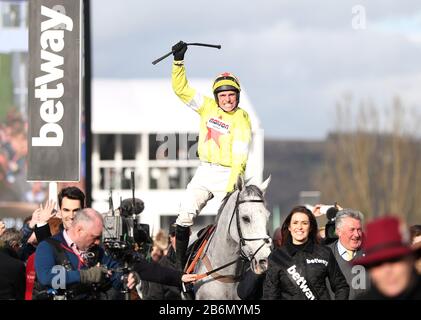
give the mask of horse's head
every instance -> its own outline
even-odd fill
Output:
[[[267,233],[267,225],[270,213],[265,206],[264,194],[270,181],[270,177],[259,186],[253,185],[246,186],[243,179],[239,178],[235,190],[231,196],[233,198],[234,204],[229,225],[229,233],[233,241],[239,244],[241,255],[250,260],[253,270],[258,264],[262,270],[266,270],[267,266],[267,259],[271,251],[271,239]]]

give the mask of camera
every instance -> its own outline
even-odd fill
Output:
[[[325,227],[325,235],[324,244],[327,245],[334,242],[339,238],[336,234],[336,230],[335,225],[336,215],[339,211],[335,204],[334,206],[322,206],[322,208],[324,207],[328,207],[326,211],[326,216],[328,220],[328,221]]]
[[[320,213],[324,214],[328,214],[327,213],[330,208],[334,208],[336,206],[332,205],[322,205],[320,208]]]
[[[116,241],[123,241],[129,237],[134,238],[134,229],[137,224],[137,219],[136,215],[140,214],[143,210],[144,206],[142,201],[139,199],[127,199],[122,201],[119,208],[114,211],[113,206],[111,203],[108,213],[103,214],[104,227],[103,234],[103,239],[102,239],[104,243],[109,240]],[[111,194],[109,202],[112,203]],[[132,201],[136,204],[133,206]]]
[[[153,242],[149,234],[149,225],[143,224],[138,221],[140,217],[139,214],[144,210],[144,204],[142,200],[136,198],[126,199],[120,203],[120,207],[115,210],[113,208],[111,194],[110,196],[110,208],[108,212],[103,214],[104,226],[102,236],[102,242],[105,248],[114,258],[119,259],[127,253],[126,251],[132,251],[138,249],[143,249],[144,256],[147,256],[149,247],[147,246]]]
[[[125,279],[131,271],[132,266],[143,259],[149,259],[153,241],[150,235],[150,229],[149,225],[140,223],[140,215],[144,209],[144,202],[134,196],[134,172],[131,173],[132,191],[132,197],[124,200],[120,200],[120,206],[114,210],[112,195],[112,190],[110,190],[109,203],[109,211],[103,214],[103,224],[102,243],[107,253],[122,266],[118,271],[123,273]],[[125,284],[123,291],[127,300],[130,300],[130,294]]]
[[[149,225],[140,223],[138,219],[144,208],[143,200],[133,198],[120,201],[120,206],[115,211],[113,208],[111,194],[110,196],[110,207],[109,211],[103,214],[103,223],[102,243],[106,253],[119,263],[120,267],[116,271],[121,272],[124,279],[124,286],[119,294],[124,294],[124,300],[130,300],[130,292],[126,283],[128,275],[131,271],[134,264],[149,257],[151,249],[153,245],[153,241],[149,234]]]
[[[104,226],[102,236],[102,242],[105,248],[114,258],[118,259],[124,256],[128,256],[133,255],[133,252],[142,250],[145,257],[148,255],[153,242],[149,233],[149,225],[140,223],[139,218],[144,209],[144,202],[135,197],[135,186],[134,173],[132,170],[131,175],[131,181],[132,197],[122,201],[120,197],[120,207],[114,210],[112,195],[112,190],[110,190],[109,203],[109,208],[108,212],[103,214]]]

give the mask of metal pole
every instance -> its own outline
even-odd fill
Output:
[[[83,33],[84,37],[83,41],[84,49],[84,83],[83,81],[84,89],[84,122],[85,144],[85,185],[86,203],[87,207],[91,207],[92,195],[92,171],[91,162],[92,144],[91,121],[91,34],[90,11],[90,0],[83,0]]]
[[[49,182],[49,200],[53,200],[57,204],[58,187],[58,183],[56,182]]]

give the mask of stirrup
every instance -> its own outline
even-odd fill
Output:
[[[182,289],[180,292],[182,300],[195,300],[195,296],[192,284],[188,284],[182,283]]]

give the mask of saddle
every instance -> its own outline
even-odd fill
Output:
[[[207,273],[200,274],[198,279],[200,279],[210,275],[216,280],[220,282],[229,283],[238,282],[241,277],[240,275],[244,273],[245,264],[241,263],[237,272],[233,275],[223,275],[216,272],[221,270],[237,261],[238,260],[234,260],[225,265],[214,268],[211,263],[211,262],[207,256],[204,252],[207,247],[209,240],[216,228],[216,224],[212,224],[214,225],[209,225],[198,232],[198,239],[193,242],[189,247],[187,251],[188,257],[184,270],[185,273],[189,274],[194,272],[196,265],[200,259],[208,271]],[[185,298],[188,300],[191,298]]]
[[[188,247],[187,252],[188,257],[185,268],[186,273],[191,273],[194,269],[204,250],[210,238],[216,227],[216,224],[211,224],[201,229],[197,234],[197,239]]]

